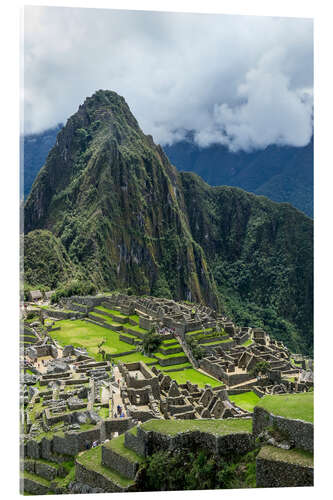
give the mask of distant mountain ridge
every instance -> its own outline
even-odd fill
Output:
[[[193,134],[188,134],[187,139],[169,146],[165,146],[164,149],[170,160],[179,170],[195,172],[199,175],[209,184],[213,186],[227,185],[240,187],[246,191],[266,196],[276,202],[288,202],[313,219],[313,136],[308,145],[301,147],[271,145],[264,149],[251,152],[240,151],[236,153],[230,152],[226,146],[216,145],[201,149],[193,140]]]
[[[249,153],[242,151],[235,153],[230,152],[225,146],[215,145],[205,148],[201,148],[193,142],[193,134],[189,133],[187,139],[163,148],[172,163],[181,171],[195,172],[212,186],[227,185],[239,187],[249,192],[266,196],[274,201],[290,203],[313,219],[313,139],[304,147],[278,146],[272,145],[263,150],[257,150]],[[59,124],[54,128],[49,129],[39,134],[32,134],[24,136],[24,198],[28,196],[34,179],[45,162],[48,153],[55,143],[56,137],[63,125]]]
[[[178,171],[169,161],[161,147],[154,144],[152,137],[144,134],[123,98],[110,91],[98,91],[84,102],[59,133],[56,141],[34,183],[24,209],[25,235],[25,275],[31,286],[47,285],[57,287],[73,276],[83,276],[91,281],[100,289],[130,289],[131,293],[170,297],[204,303],[225,311],[240,325],[261,326],[296,352],[312,352],[313,252],[313,221],[288,204],[278,204],[262,196],[256,196],[234,187],[211,187],[194,173]]]
[[[25,199],[28,195],[32,185],[39,171],[44,164],[49,152],[55,144],[57,135],[63,126],[62,124],[58,124],[57,126],[46,130],[40,133],[28,134],[23,137],[24,172],[24,183],[21,189],[23,188],[23,193]]]

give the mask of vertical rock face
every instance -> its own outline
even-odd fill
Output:
[[[144,135],[124,99],[112,91],[98,91],[84,102],[59,133],[57,140],[35,182],[25,205],[25,233],[43,229],[59,252],[54,264],[60,281],[59,261],[70,262],[75,272],[88,278],[100,288],[131,288],[133,292],[203,302],[215,308],[220,307],[221,296],[228,314],[240,313],[233,318],[240,324],[262,326],[288,344],[295,351],[306,351],[312,343],[313,225],[311,219],[287,204],[278,204],[235,188],[225,187],[210,187],[195,174],[178,172],[170,163],[160,146],[155,145],[151,137]],[[38,284],[38,268],[30,272]],[[29,272],[31,259],[24,257]],[[72,275],[68,267],[66,276]]]
[[[25,207],[25,233],[40,228],[47,229],[60,239],[74,265],[84,268],[88,276],[99,286],[112,287],[132,287],[135,292],[148,293],[161,288],[174,297],[206,302],[213,306],[218,306],[216,288],[201,247],[193,240],[189,227],[179,176],[176,170],[169,162],[162,149],[154,144],[152,138],[143,134],[123,98],[112,92],[99,91],[86,101],[58,135],[56,144],[49,154],[46,162],[35,182]]]

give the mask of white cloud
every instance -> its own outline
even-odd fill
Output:
[[[37,132],[64,121],[75,112],[86,96],[101,88],[114,90],[125,97],[145,133],[153,135],[155,141],[163,144],[175,142],[183,137],[187,130],[194,130],[197,143],[203,146],[216,142],[228,145],[232,150],[264,147],[271,143],[303,145],[310,139],[312,131],[312,101],[313,69],[312,24],[310,20],[213,15],[158,13],[85,9],[27,7],[25,11],[25,70],[24,115],[26,132]]]

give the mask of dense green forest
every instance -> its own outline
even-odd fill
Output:
[[[209,184],[213,186],[227,185],[239,187],[255,194],[267,196],[273,201],[282,202],[288,202],[312,218],[313,215],[313,136],[308,145],[301,147],[271,145],[262,150],[230,152],[227,147],[220,145],[213,145],[202,149],[194,143],[193,134],[189,133],[186,140],[165,146],[164,149],[170,160],[179,170],[197,173]]]

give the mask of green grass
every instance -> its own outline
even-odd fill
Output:
[[[29,414],[30,418],[32,423],[34,423],[37,415],[39,413],[45,409],[45,407],[43,407],[43,404],[41,400],[39,403],[36,403],[34,404],[32,409]]]
[[[141,463],[144,459],[144,458],[137,454],[137,453],[130,449],[126,448],[124,444],[125,434],[123,434],[118,437],[113,439],[104,445],[106,448],[110,448],[111,449],[120,455],[132,462],[136,462]]]
[[[253,342],[253,340],[251,339],[249,339],[243,343],[242,346],[246,347],[252,344]]]
[[[177,346],[179,346],[180,345],[178,341],[175,339],[170,339],[166,340],[163,340],[161,345],[164,346],[162,345],[167,345],[171,344]]]
[[[115,363],[121,362],[126,363],[141,361],[146,363],[150,363],[158,361],[157,360],[153,358],[146,356],[139,352],[134,352],[134,353],[122,356],[117,357],[113,359]],[[130,347],[128,344],[127,345]]]
[[[180,348],[180,346],[171,346],[169,347],[161,345],[160,348],[161,349],[163,350],[163,353],[159,352],[157,353],[162,354],[166,356],[169,357],[172,355],[173,355],[172,350],[175,348]],[[183,348],[182,350],[177,353],[173,353],[176,354],[180,355],[184,354]],[[169,353],[170,351],[170,355]]]
[[[127,343],[120,341],[118,333],[98,325],[81,320],[61,320],[56,324],[62,328],[54,332],[50,332],[50,335],[61,344],[64,346],[70,344],[76,347],[85,347],[90,355],[97,358],[98,352],[98,345],[106,338],[106,343],[101,347],[110,355],[128,351],[132,348]]]
[[[217,346],[222,343],[229,342],[233,339],[227,338],[228,339],[224,339],[220,338],[222,339],[211,341],[213,342],[207,342],[200,344],[200,340],[199,343],[203,348],[206,346],[211,346],[215,345]]]
[[[56,478],[57,486],[60,488],[67,488],[70,482],[75,480],[75,466],[73,466],[68,473],[64,478]]]
[[[175,365],[165,366],[164,367],[160,366],[161,367],[157,368],[164,372],[171,371],[169,370],[174,371],[181,368],[188,368],[192,367],[191,363],[187,362],[184,363]]]
[[[109,408],[102,407],[97,410],[100,417],[104,419],[110,418],[109,417]]]
[[[120,323],[118,323],[113,319],[112,318],[102,314],[102,313],[92,311],[90,315],[94,316],[99,319],[103,322],[111,326],[117,327],[122,326],[120,327],[124,326]],[[93,319],[95,318],[90,318]]]
[[[124,323],[123,326],[125,328],[131,329],[132,330],[137,331],[144,334],[148,333],[148,330],[142,328],[137,325],[132,325],[129,323]]]
[[[212,328],[209,328],[205,330],[198,330],[186,332],[186,335],[190,335],[190,336],[199,334],[212,333]]]
[[[267,445],[262,447],[258,457],[263,459],[281,461],[299,465],[304,466],[313,467],[313,454],[304,450],[296,449],[285,450],[283,449]]]
[[[229,396],[229,399],[242,409],[252,412],[254,407],[255,407],[258,402],[260,398],[252,391],[247,392],[242,394],[232,395]]]
[[[102,306],[96,306],[98,307],[94,307],[94,309],[104,312],[110,313],[111,314],[115,316],[119,316],[123,318],[127,318],[128,316],[123,314],[118,311],[109,309]],[[93,310],[92,313],[94,312]]]
[[[193,369],[186,369],[182,371],[174,372],[169,372],[165,374],[168,375],[174,380],[175,380],[180,384],[185,384],[189,380],[192,384],[196,384],[200,387],[203,388],[206,384],[210,384],[213,388],[218,386],[223,385],[223,383],[198,371],[192,368]],[[163,367],[166,368],[168,367]]]
[[[25,371],[26,373],[31,375],[35,375],[31,370],[27,369],[25,369]]]
[[[154,352],[154,356],[155,356],[160,359],[180,358],[186,356],[184,352],[182,353],[168,354],[166,355],[159,352]]]
[[[313,412],[313,400],[314,394],[312,391],[307,393],[273,395],[268,395],[261,398],[257,405],[262,408],[275,415],[276,415],[292,419],[299,419],[313,423],[314,419]]]
[[[141,425],[141,428],[147,431],[154,431],[169,435],[175,435],[181,432],[185,432],[193,430],[200,430],[203,432],[211,433],[215,435],[226,435],[232,433],[238,433],[247,432],[251,433],[252,427],[252,419],[222,419],[218,420],[212,419],[186,420],[156,420],[158,419],[148,421]]]
[[[134,481],[129,479],[106,467],[101,464],[101,446],[98,446],[82,453],[77,456],[76,461],[81,464],[88,469],[96,472],[103,475],[108,479],[117,484],[123,487],[128,487],[135,483]]]
[[[125,332],[118,332],[121,333],[122,336],[124,336],[137,340],[141,341],[141,339],[135,335]]]
[[[24,471],[23,474],[24,479],[29,479],[36,482],[41,484],[44,486],[49,487],[51,482],[35,474],[29,473],[28,471]]]

